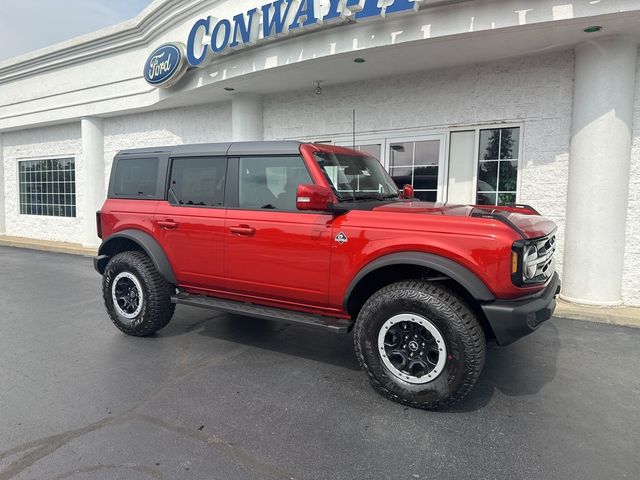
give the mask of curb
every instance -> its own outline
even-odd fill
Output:
[[[554,317],[578,320],[584,320],[599,323],[640,328],[640,308],[636,307],[600,307],[579,305],[558,299],[555,312]]]
[[[62,253],[90,257],[97,255],[97,249],[83,247],[82,245],[78,244],[40,240],[17,237],[12,237],[0,235],[0,246],[19,248],[58,253]]]

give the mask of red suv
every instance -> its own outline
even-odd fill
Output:
[[[333,146],[290,142],[254,142],[193,145],[121,151],[114,159],[108,197],[98,216],[98,235],[104,239],[94,266],[103,277],[104,303],[114,324],[127,335],[147,336],[168,325],[177,303],[326,329],[343,335],[353,330],[356,355],[375,388],[390,399],[415,407],[433,409],[453,404],[467,395],[478,379],[484,364],[486,339],[491,338],[504,346],[531,332],[552,315],[560,283],[554,267],[556,226],[528,206],[490,207],[437,204],[413,200],[410,186],[400,191],[378,160],[365,153]]]

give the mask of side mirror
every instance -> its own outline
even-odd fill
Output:
[[[408,184],[405,184],[403,188],[401,193],[402,197],[406,199],[410,199],[414,198],[414,187]]]
[[[297,210],[308,211],[330,211],[334,200],[334,196],[332,190],[328,187],[310,184],[302,184],[297,187],[296,204]]]

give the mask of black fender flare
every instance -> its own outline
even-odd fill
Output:
[[[102,274],[111,255],[109,255],[109,246],[114,244],[119,239],[125,239],[133,242],[140,246],[153,262],[155,267],[163,278],[170,284],[178,284],[171,265],[164,251],[157,241],[150,234],[134,229],[128,229],[115,233],[104,240],[99,249],[96,264],[96,269]]]
[[[352,294],[359,282],[369,274],[381,268],[393,265],[416,265],[428,268],[438,272],[450,278],[458,283],[464,288],[477,300],[483,302],[495,301],[495,297],[480,278],[468,269],[456,262],[447,258],[433,254],[421,252],[403,252],[385,255],[370,262],[361,269],[352,280],[344,295],[343,306],[347,311],[348,302]]]

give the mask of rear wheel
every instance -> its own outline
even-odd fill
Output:
[[[176,306],[171,302],[173,288],[158,272],[153,263],[145,253],[137,251],[131,251],[117,254],[108,263],[103,276],[103,296],[106,308],[112,321],[120,330],[128,335],[137,336],[147,336],[165,327],[171,319]]]
[[[486,348],[483,331],[474,315],[461,298],[445,287],[418,280],[394,283],[378,291],[366,302],[358,316],[354,332],[354,339],[357,356],[376,390],[392,400],[417,408],[436,409],[452,405],[465,397],[473,388],[483,368]]]

